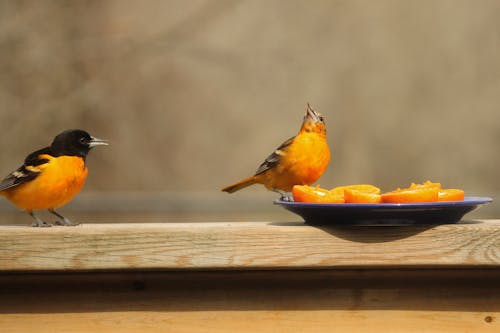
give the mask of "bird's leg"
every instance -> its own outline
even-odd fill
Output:
[[[34,219],[35,219],[35,222],[32,223],[32,227],[50,227],[53,225],[48,223],[47,223],[43,221],[38,217],[35,215],[34,215],[33,211],[27,211],[30,216]]]
[[[288,202],[294,202],[292,194],[289,192],[283,191],[278,189],[274,189],[273,191],[279,193],[281,196],[280,200]]]
[[[58,213],[53,209],[48,209],[49,212],[58,217],[63,221],[57,221],[56,220],[55,225],[68,226],[75,226],[79,224],[80,223],[73,223],[72,221]]]

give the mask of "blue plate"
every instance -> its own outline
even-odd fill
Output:
[[[342,225],[397,225],[420,224],[433,224],[456,223],[467,213],[475,209],[479,206],[491,202],[493,198],[483,197],[465,197],[463,201],[419,203],[402,203],[394,204],[390,203],[370,204],[328,204],[293,202],[278,200],[274,203],[280,205],[288,210],[299,215],[304,219],[306,223],[314,225],[325,225],[329,224]]]

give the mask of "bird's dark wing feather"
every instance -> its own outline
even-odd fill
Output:
[[[256,175],[260,174],[274,167],[279,163],[281,158],[285,153],[285,149],[290,145],[291,145],[295,137],[292,137],[284,142],[271,154],[266,158],[264,162],[260,165],[255,174]]]
[[[12,172],[0,182],[0,191],[2,191],[19,185],[34,179],[40,174],[41,170],[36,167],[48,162],[47,159],[40,158],[40,154],[50,154],[50,149],[51,148],[47,147],[34,152],[26,157],[24,164],[16,170]]]

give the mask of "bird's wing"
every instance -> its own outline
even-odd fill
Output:
[[[16,170],[12,172],[0,182],[0,191],[15,187],[19,185],[34,179],[40,174],[42,170],[40,166],[48,162],[50,160],[39,157],[41,154],[50,154],[50,149],[51,148],[47,147],[34,152],[28,156],[25,160],[24,164]]]
[[[283,157],[286,153],[285,151],[287,147],[291,145],[295,137],[292,137],[284,142],[271,154],[266,158],[264,162],[260,165],[255,174],[256,175],[260,174],[276,166],[280,162],[282,155]]]

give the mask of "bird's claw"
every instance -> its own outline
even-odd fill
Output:
[[[54,225],[59,226],[76,226],[80,224],[78,223],[74,223],[68,219],[61,220],[63,221],[58,220],[54,222]]]
[[[37,222],[33,222],[31,226],[34,227],[52,227],[53,225],[49,223],[42,221],[35,221]]]
[[[280,199],[281,201],[290,202],[294,202],[293,197],[291,193],[280,190],[273,190],[276,192],[280,194]]]

